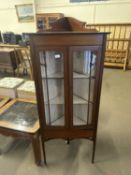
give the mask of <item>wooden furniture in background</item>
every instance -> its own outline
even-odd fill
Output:
[[[30,57],[30,49],[29,47],[25,47],[17,45],[5,44],[0,44],[0,68],[7,70],[9,70],[13,71],[13,75],[16,76],[20,76],[21,73],[25,74],[29,74],[31,80],[32,78],[33,80],[33,74],[32,65]]]
[[[24,83],[24,79],[20,78],[12,77],[3,77],[5,78],[0,79],[0,95],[6,96],[7,97],[11,97],[9,98],[13,99],[17,97],[17,89],[20,85]]]
[[[25,81],[22,85],[17,88],[17,92],[18,98],[23,98],[21,99],[25,98],[24,99],[36,100],[36,96],[35,87],[34,81],[28,80],[29,81]]]
[[[9,98],[4,96],[0,96],[0,108],[4,106],[9,100]]]
[[[15,76],[15,71],[17,68],[18,63],[19,65],[19,60],[16,60],[15,53],[14,54],[14,49],[10,48],[0,48],[0,69],[3,69],[12,71],[14,76]]]
[[[68,30],[66,25],[68,18],[59,19],[66,28],[62,27],[58,20],[55,27],[53,23],[52,32],[46,32],[39,34],[31,34],[30,37],[31,51],[32,61],[34,72],[34,77],[36,86],[37,102],[40,121],[42,141],[44,156],[45,164],[46,160],[44,142],[49,139],[62,138],[69,140],[77,138],[86,138],[92,140],[93,142],[92,162],[94,162],[95,151],[96,143],[97,125],[99,109],[100,95],[101,89],[102,77],[104,58],[104,54],[106,41],[106,37],[107,33],[91,32],[86,31],[82,32],[84,29],[80,22],[79,29],[81,32],[78,32],[77,27],[76,28],[77,32],[64,32],[64,30]],[[58,32],[53,32],[54,27]],[[70,18],[70,21],[75,20]],[[79,22],[76,20],[76,24]]]
[[[37,110],[36,101],[32,101],[23,99],[14,99],[8,103],[3,107],[0,110],[0,134],[2,134],[6,136],[10,136],[18,138],[24,138],[31,140],[34,152],[35,160],[36,164],[39,165],[41,164],[41,153],[39,135],[39,123]]]
[[[90,32],[97,32],[97,30],[95,29],[87,29],[86,26],[86,22],[80,21],[72,17],[65,17],[61,18],[53,23],[51,23],[50,27],[51,28],[45,31],[55,32],[56,30],[56,32],[67,31],[74,31],[74,32],[78,31],[82,32],[80,31],[85,32],[83,31]]]
[[[38,32],[41,32],[45,30],[50,29],[51,26],[50,25],[55,21],[63,17],[64,15],[61,13],[38,13],[40,14],[36,14],[36,27]]]
[[[26,47],[22,46],[21,46],[17,44],[8,44],[0,43],[0,48],[28,48],[25,46]]]
[[[19,48],[21,49],[14,48],[14,49],[16,60],[19,60],[19,64],[17,66],[17,73],[18,77],[21,73],[22,71],[23,73],[24,74],[29,74],[31,81],[33,78],[33,73],[31,60],[30,55],[30,48]]]
[[[120,24],[87,24],[86,27],[88,29],[96,29],[101,32],[110,32],[110,35],[108,35],[107,42],[106,52],[105,56],[105,60],[104,64],[105,66],[118,67],[123,68],[125,71],[127,67],[131,68],[131,31],[131,24],[127,23],[122,23]]]

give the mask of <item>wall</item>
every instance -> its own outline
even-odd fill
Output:
[[[52,12],[59,12],[64,13],[65,16],[70,16],[75,17],[80,20],[86,21],[88,23],[116,23],[131,22],[131,0],[115,0],[103,2],[81,3],[69,3],[69,1],[65,0],[60,0],[62,1],[56,0],[45,1],[41,0],[37,0],[35,1],[36,9],[37,13],[41,13],[43,12],[47,13]]]
[[[17,16],[16,14],[15,5],[20,4],[26,4],[30,3],[34,4],[34,13],[42,13],[59,12],[64,13],[65,16],[71,16],[83,21],[85,21],[88,23],[108,23],[131,22],[131,0],[115,0],[103,2],[81,3],[69,3],[69,0],[3,0],[5,1],[1,1],[0,8],[0,31],[4,32],[7,31],[12,31],[16,33],[29,32],[34,32],[36,31],[36,27],[35,22],[23,23],[18,22]]]
[[[18,20],[16,12],[15,5],[22,4],[28,4],[33,3],[34,5],[34,0],[3,0],[5,1],[1,1],[0,6],[0,31],[4,32],[8,31],[12,31],[16,33],[28,32],[32,32],[35,31],[36,27],[35,29],[35,22],[22,23],[18,22]]]

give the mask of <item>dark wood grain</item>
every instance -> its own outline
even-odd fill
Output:
[[[40,129],[42,140],[43,149],[45,162],[46,162],[45,150],[45,146],[44,142],[47,140],[57,138],[63,138],[69,140],[77,138],[87,138],[93,141],[92,163],[94,161],[96,142],[97,127],[99,110],[100,97],[102,80],[103,69],[106,37],[107,33],[91,32],[83,31],[85,32],[50,32],[38,34],[30,34],[31,48],[31,54],[34,72],[34,76],[35,80],[38,105],[38,109],[41,129]],[[43,89],[42,79],[40,65],[41,67],[40,61],[40,57],[39,53],[42,51],[53,51],[56,50],[63,53],[64,57],[64,99],[65,97],[64,103],[64,107],[65,111],[64,116],[65,123],[63,126],[57,125],[59,126],[50,125],[46,124],[45,102],[44,98]],[[78,50],[81,51],[89,50],[96,55],[96,65],[95,76],[94,81],[95,81],[93,93],[94,93],[93,97],[92,110],[92,121],[89,125],[87,121],[87,123],[83,125],[74,125],[73,122],[73,52]],[[90,86],[89,90],[90,92],[91,88]],[[89,97],[90,99],[90,94]]]

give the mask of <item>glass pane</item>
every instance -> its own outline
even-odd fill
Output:
[[[84,125],[91,124],[92,120],[92,112],[93,100],[94,90],[95,76],[96,60],[96,56],[92,51],[88,50],[77,50],[73,51],[73,125]]]
[[[64,124],[64,75],[63,71],[64,67],[64,61],[63,54],[62,52],[54,51],[42,51],[44,52],[40,52],[41,74],[43,87],[43,91],[45,107],[45,116],[46,124],[48,125],[55,126],[59,126],[57,125],[63,126]]]

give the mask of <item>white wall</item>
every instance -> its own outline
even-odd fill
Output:
[[[31,22],[23,23],[18,22],[18,20],[16,12],[15,5],[22,4],[30,4],[30,3],[34,4],[34,0],[3,0],[3,1],[1,0],[0,7],[0,31],[4,32],[8,31],[12,31],[16,33],[29,32],[34,32],[36,28],[35,26],[35,22]]]
[[[104,2],[95,2],[89,3],[85,2],[81,3],[69,3],[69,0],[52,0],[48,1],[44,0],[35,0],[36,5],[36,9],[37,13],[41,13],[44,12],[46,13],[55,12],[53,13],[58,12],[64,13],[65,16],[70,16],[75,17],[80,20],[86,21],[88,23],[116,23],[131,22],[131,0],[111,0]]]
[[[29,32],[35,32],[36,28],[35,21],[34,22],[22,23],[18,22],[17,16],[16,14],[15,5],[20,4],[26,4],[30,3],[34,4],[34,13],[41,13],[60,12],[64,14],[65,16],[69,16],[74,17],[80,20],[84,21],[88,23],[120,23],[127,22],[131,23],[131,0],[111,0],[105,2],[79,3],[70,3],[69,0],[5,0],[1,0],[0,7],[0,31],[4,32],[7,31],[12,31],[16,33]]]
[[[114,1],[113,3],[109,3],[98,5],[96,5],[95,17],[95,21],[93,22],[98,23],[104,23],[102,22],[107,23],[131,23],[131,0],[130,1],[122,0],[118,2],[115,2],[115,0]]]

